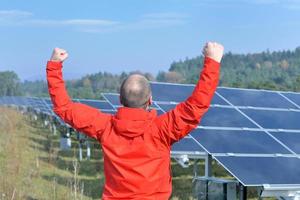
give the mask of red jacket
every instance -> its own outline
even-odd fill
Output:
[[[84,133],[89,136],[96,139],[101,143],[104,157],[104,164],[105,182],[102,200],[124,199],[129,200],[164,200],[169,199],[172,191],[170,160],[170,153],[171,145],[185,136],[198,125],[203,114],[208,110],[210,103],[218,84],[219,76],[219,63],[209,58],[205,58],[203,70],[199,81],[190,97],[185,101],[179,104],[172,110],[162,115],[158,116],[155,110],[147,111],[142,109],[123,107],[118,109],[116,115],[106,114],[96,109],[83,104],[72,102],[67,93],[62,76],[62,63],[54,62],[49,61],[47,65],[47,76],[49,92],[51,98],[54,106],[54,112],[63,120],[79,131]]]

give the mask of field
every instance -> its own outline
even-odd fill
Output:
[[[78,161],[78,151],[75,136],[72,140],[72,150],[68,151],[59,151],[59,135],[53,135],[48,128],[45,128],[40,120],[36,121],[31,121],[28,116],[22,114],[12,109],[4,108],[0,108],[0,200],[17,199],[26,199],[30,200],[39,199],[100,199],[104,182],[103,169],[103,163],[101,147],[94,141],[92,141],[92,156],[90,160]],[[174,162],[172,162],[173,184],[173,189],[172,200],[187,199],[192,199],[192,184],[193,166],[184,169]],[[230,178],[228,174],[219,166],[213,162],[213,176]],[[201,176],[204,172],[204,166],[202,161],[199,165]],[[255,192],[250,192],[252,197]],[[85,155],[85,150],[82,155]]]

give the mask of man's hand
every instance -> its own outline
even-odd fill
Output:
[[[52,55],[50,59],[50,61],[58,62],[62,62],[67,59],[68,55],[67,51],[63,49],[57,48],[56,47],[53,51]]]
[[[205,57],[208,57],[218,62],[219,63],[220,63],[223,55],[224,49],[224,47],[222,45],[215,42],[207,42],[203,49],[203,53]]]

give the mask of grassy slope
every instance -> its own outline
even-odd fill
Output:
[[[71,151],[59,151],[59,135],[55,136],[47,129],[42,127],[40,120],[34,123],[26,117],[15,111],[10,109],[0,107],[0,200],[11,199],[12,195],[17,199],[98,199],[101,195],[104,181],[103,172],[103,162],[101,148],[95,141],[92,145],[92,158],[88,161],[77,162],[77,144],[73,142],[73,147]],[[172,162],[173,184],[173,191],[172,200],[184,199],[191,199],[192,193],[192,182],[193,166],[186,169],[182,168],[174,162]],[[228,178],[228,174],[215,163],[213,167],[214,176]],[[74,164],[77,165],[78,174],[74,175]],[[203,161],[200,165],[200,172],[203,173]]]

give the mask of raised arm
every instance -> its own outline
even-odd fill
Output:
[[[46,71],[47,73],[48,89],[54,108],[54,112],[64,121],[73,127],[77,130],[93,138],[100,139],[103,132],[107,126],[110,121],[110,115],[102,113],[99,110],[84,104],[76,103],[72,102],[66,90],[65,85],[62,74],[62,64],[64,60],[68,57],[68,53],[64,49],[55,48],[51,57],[50,61],[48,61]]]
[[[200,121],[202,117],[208,109],[218,84],[219,78],[220,68],[220,64],[223,54],[224,49],[222,45],[215,43],[209,42],[204,46],[203,51],[204,56],[205,56],[203,69],[200,75],[199,81],[196,85],[194,90],[190,97],[187,98],[187,100],[179,104],[173,109],[157,118],[156,122],[159,128],[162,140],[167,144],[165,145],[171,145],[185,136],[191,131],[196,128]]]

